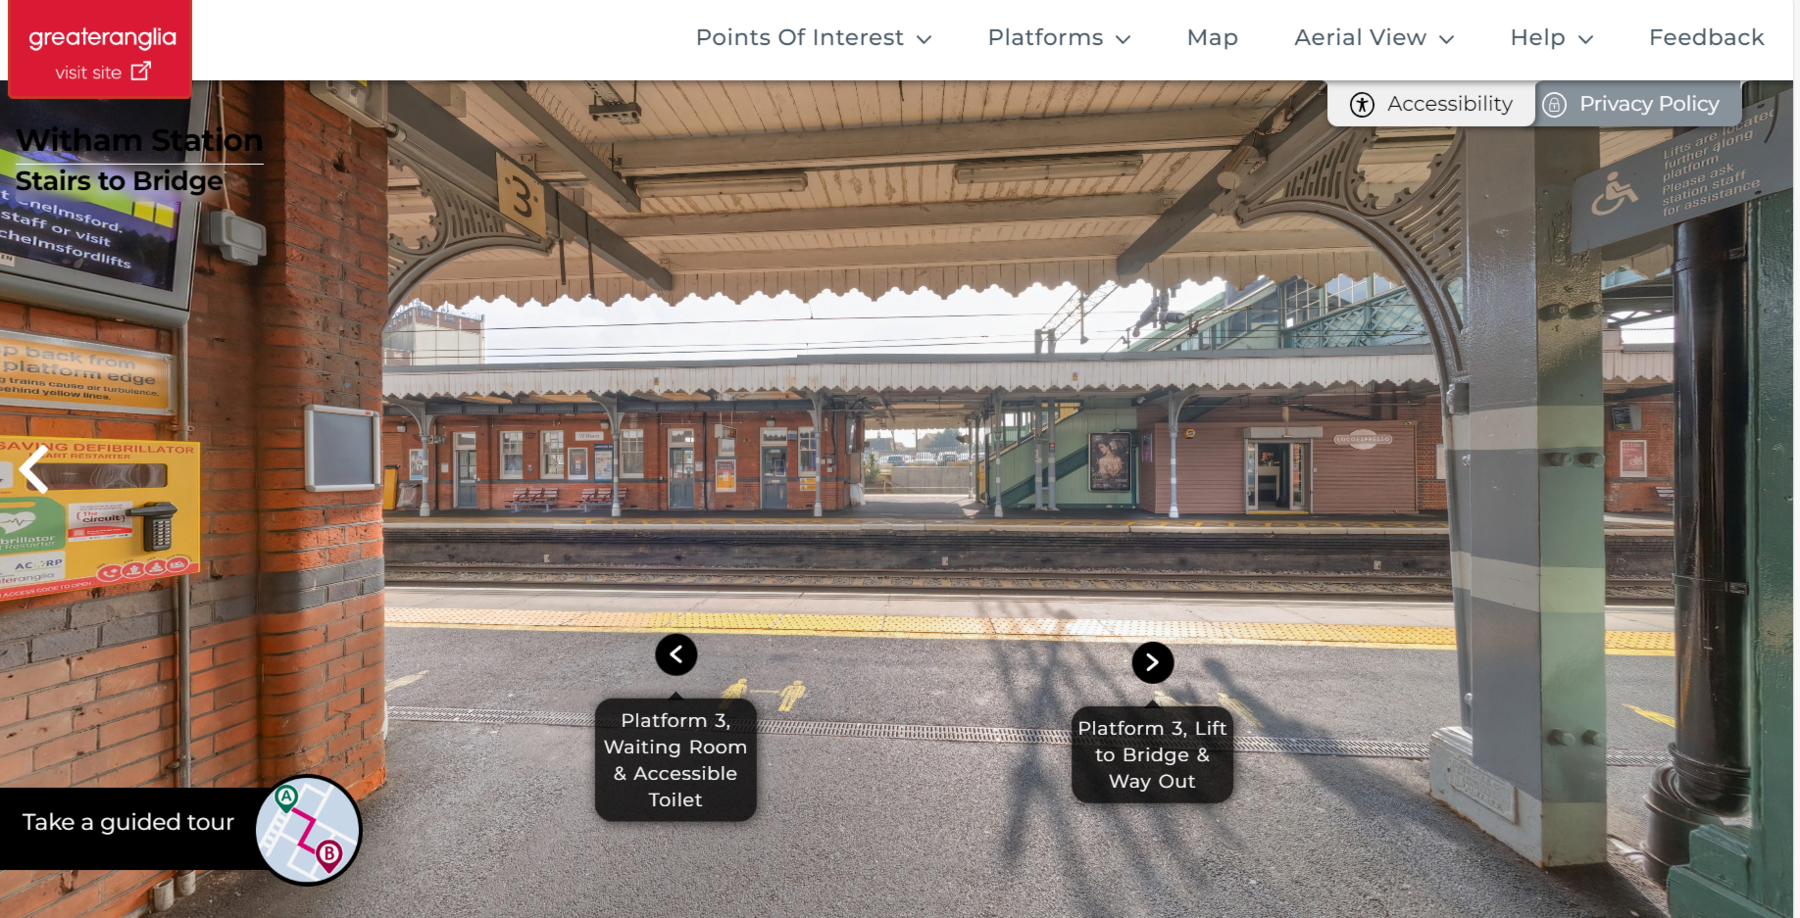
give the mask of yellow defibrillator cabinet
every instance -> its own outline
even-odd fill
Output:
[[[173,576],[198,570],[202,527],[200,500],[200,445],[194,442],[80,439],[51,437],[0,437],[0,600]]]

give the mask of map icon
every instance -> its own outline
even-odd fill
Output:
[[[342,875],[360,850],[360,814],[354,799],[336,782],[312,774],[288,778],[269,793],[259,810],[256,823],[259,851],[270,870],[284,879],[300,885],[318,885]]]

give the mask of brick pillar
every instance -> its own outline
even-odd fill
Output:
[[[256,394],[261,738],[262,777],[266,783],[303,771],[332,777],[360,796],[384,781],[382,533],[379,490],[319,493],[304,490],[303,405],[318,404],[380,410],[381,336],[386,316],[386,141],[381,131],[359,127],[309,94],[304,82],[258,84],[261,130],[267,142],[259,188],[270,245],[255,291],[261,316]]]

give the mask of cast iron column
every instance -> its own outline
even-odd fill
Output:
[[[1688,834],[1696,827],[1744,812],[1750,791],[1747,679],[1749,616],[1746,557],[1749,508],[1741,474],[1748,467],[1750,380],[1753,369],[1745,291],[1743,210],[1735,207],[1676,225],[1673,273],[1675,316],[1675,537],[1676,741],[1670,748],[1674,762],[1658,769],[1645,800],[1650,815],[1644,847],[1653,879],[1664,880],[1669,867],[1689,861]]]

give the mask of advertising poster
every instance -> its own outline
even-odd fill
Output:
[[[1647,440],[1625,440],[1620,442],[1619,477],[1647,477]]]
[[[592,461],[592,480],[609,482],[614,480],[614,449],[610,446],[597,446],[593,448]]]
[[[588,450],[584,448],[571,448],[567,451],[568,471],[569,480],[588,480]]]
[[[409,476],[412,481],[423,481],[427,479],[428,467],[427,451],[422,448],[409,450]]]
[[[715,491],[719,493],[731,493],[736,491],[737,478],[736,473],[736,458],[714,458]]]
[[[1132,471],[1128,461],[1132,435],[1127,432],[1090,433],[1089,456],[1089,490],[1099,492],[1129,492],[1132,488]]]

